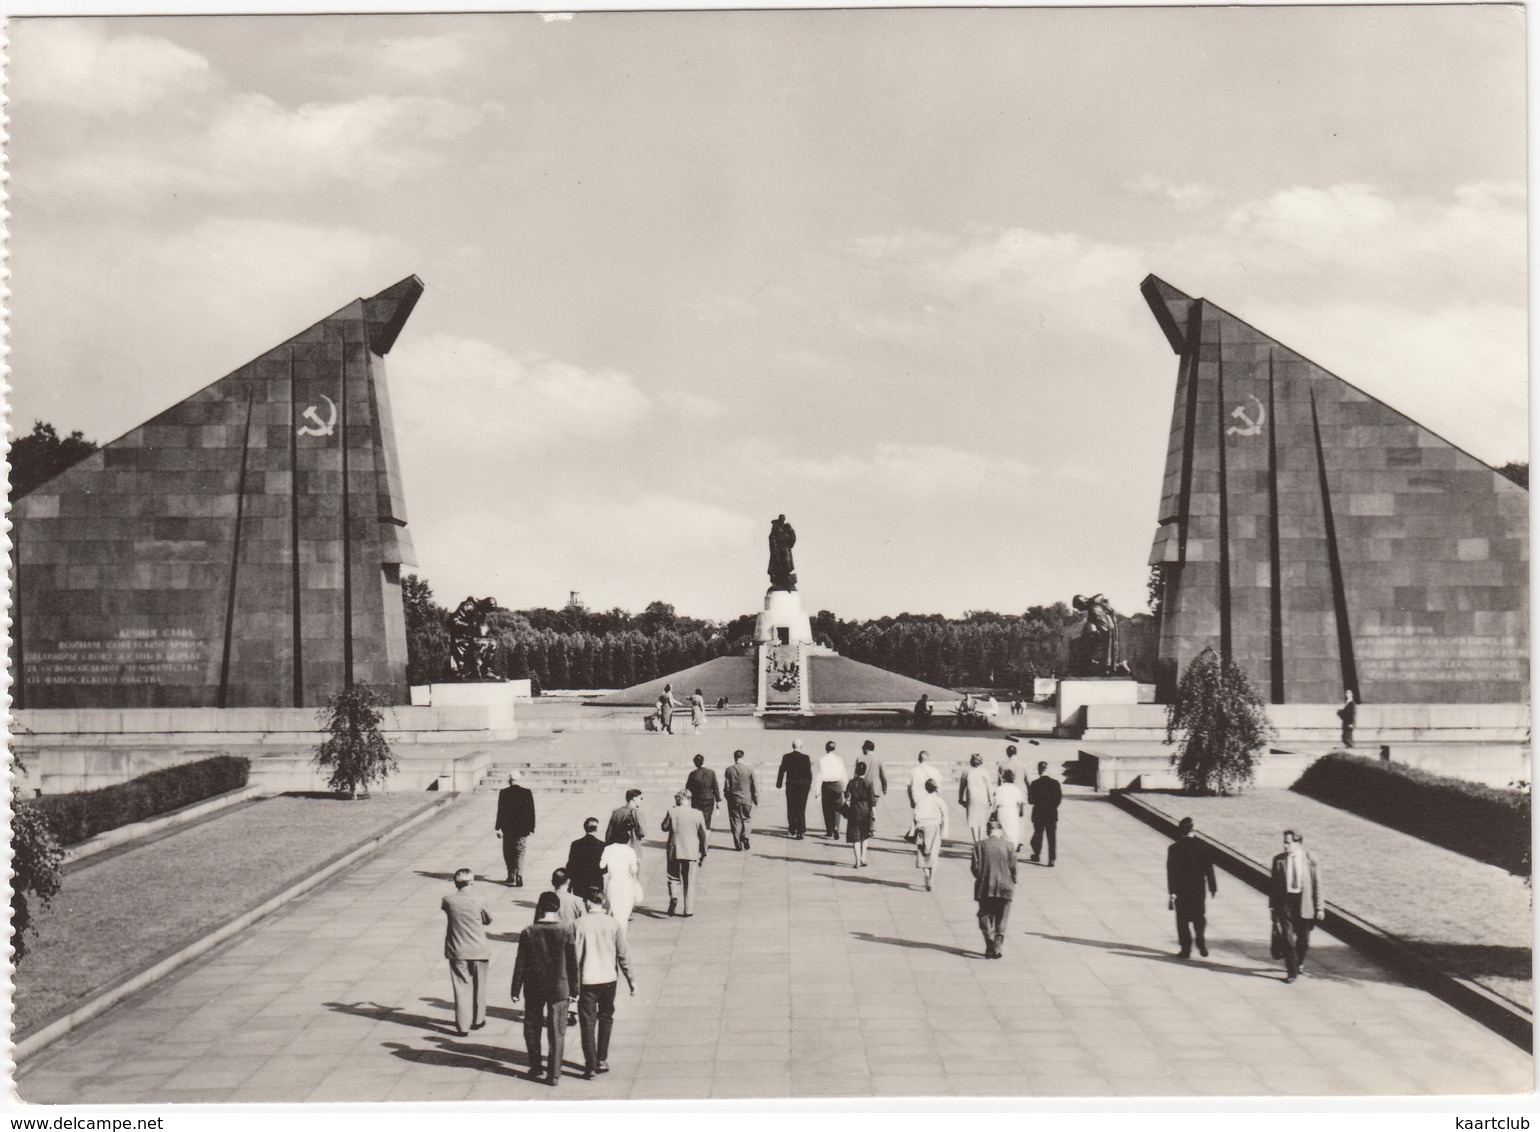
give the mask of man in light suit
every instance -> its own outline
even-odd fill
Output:
[[[731,833],[735,850],[748,850],[750,842],[750,822],[753,808],[758,803],[757,784],[753,767],[744,761],[744,750],[734,750],[734,763],[724,773],[725,791]]]
[[[707,830],[701,814],[688,804],[688,794],[681,790],[675,797],[675,806],[666,813],[661,828],[667,835],[667,869],[669,896],[668,915],[693,916],[694,892],[694,868],[704,865],[707,852]]]
[[[863,776],[871,788],[873,809],[872,822],[874,837],[877,823],[878,804],[888,790],[888,784],[884,768],[875,753],[876,744],[870,739],[863,741],[859,762],[864,762],[867,768]]]
[[[1303,835],[1291,829],[1283,832],[1284,851],[1273,857],[1269,889],[1269,903],[1275,928],[1282,944],[1286,969],[1285,983],[1293,983],[1303,969],[1308,951],[1310,933],[1318,921],[1324,917],[1325,903],[1317,862],[1303,847]]]
[[[1017,867],[1015,846],[1004,837],[1001,825],[997,819],[989,819],[986,836],[974,844],[972,855],[972,872],[975,878],[975,897],[978,907],[978,922],[984,939],[986,958],[995,959],[1001,958],[1015,888]]]
[[[490,955],[485,929],[493,920],[480,899],[470,891],[473,875],[472,870],[462,867],[453,876],[456,892],[442,897],[441,908],[447,916],[445,954],[450,966],[457,1036],[465,1037],[471,1029],[480,1029],[486,1025],[486,985]]]
[[[508,786],[500,790],[495,825],[497,836],[502,842],[502,850],[507,872],[506,884],[516,887],[523,887],[521,867],[528,839],[536,827],[535,808],[531,791],[518,784],[517,771],[508,774]]]

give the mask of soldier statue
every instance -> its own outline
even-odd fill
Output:
[[[769,536],[769,559],[768,572],[772,590],[796,591],[796,577],[792,552],[796,539],[795,531],[782,514],[772,521]]]
[[[497,606],[494,598],[477,599],[467,596],[450,616],[448,624],[450,639],[449,670],[454,679],[466,682],[488,681],[498,679],[491,671],[491,659],[497,648],[497,641],[491,636],[487,616]]]

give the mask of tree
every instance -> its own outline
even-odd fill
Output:
[[[13,787],[11,900],[14,958],[18,965],[27,953],[27,932],[33,929],[34,919],[33,898],[46,907],[62,887],[64,854],[45,814],[38,808],[23,801],[20,790]],[[19,758],[14,766],[18,777],[26,770]]]
[[[77,429],[61,440],[52,424],[36,420],[31,434],[12,443],[8,458],[11,466],[10,498],[13,502],[64,471],[98,449],[95,442],[84,439],[82,432]]]
[[[1527,490],[1529,485],[1529,465],[1527,461],[1511,461],[1496,469],[1499,473]]]
[[[1251,783],[1259,753],[1276,736],[1265,706],[1242,669],[1228,658],[1219,656],[1207,647],[1188,665],[1180,680],[1174,700],[1168,707],[1167,745],[1180,740],[1179,750],[1171,755],[1171,763],[1187,792],[1231,794]]]
[[[379,728],[383,718],[380,698],[366,685],[348,684],[317,712],[322,728],[329,736],[317,749],[313,761],[319,768],[332,770],[328,785],[333,790],[357,798],[361,790],[366,797],[371,784],[384,781],[388,774],[398,769],[398,764]]]
[[[449,651],[449,636],[446,623],[447,611],[436,603],[431,586],[424,580],[413,573],[402,576],[402,594],[407,636],[407,679],[409,684],[425,684],[443,678],[447,670]]]

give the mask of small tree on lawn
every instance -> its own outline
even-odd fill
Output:
[[[64,853],[44,813],[23,801],[19,790],[13,787],[12,810],[12,859],[11,897],[14,961],[19,964],[27,952],[26,933],[33,928],[33,897],[46,907],[62,887]],[[18,758],[14,768],[18,776],[26,770]]]
[[[1168,706],[1167,745],[1181,739],[1178,750],[1170,760],[1187,792],[1231,794],[1251,783],[1258,754],[1275,735],[1266,708],[1240,667],[1206,647],[1189,665],[1180,679],[1174,702]]]
[[[318,713],[322,728],[329,736],[317,749],[313,762],[321,768],[332,770],[328,785],[333,790],[357,798],[361,792],[367,797],[369,784],[382,781],[399,766],[379,729],[383,716],[380,710],[381,701],[366,685],[348,684]]]

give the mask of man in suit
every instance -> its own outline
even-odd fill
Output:
[[[645,819],[641,809],[643,793],[640,789],[632,788],[626,791],[626,803],[612,812],[606,831],[605,843],[624,841],[640,856],[645,836]]]
[[[995,959],[1001,958],[1016,880],[1016,848],[1004,836],[999,820],[991,819],[987,822],[986,836],[974,844],[972,854],[972,872],[975,878],[975,897],[978,907],[978,922],[984,939],[986,958]]]
[[[1059,808],[1062,800],[1062,789],[1060,783],[1047,773],[1048,762],[1038,762],[1038,776],[1028,787],[1028,802],[1031,806],[1031,817],[1033,832],[1030,845],[1032,851],[1031,862],[1039,862],[1043,843],[1046,834],[1048,854],[1047,867],[1054,867],[1056,859],[1056,834]]]
[[[1357,703],[1353,690],[1348,688],[1345,692],[1345,701],[1342,708],[1338,712],[1341,723],[1341,743],[1346,748],[1354,748],[1354,733],[1356,725]]]
[[[500,790],[495,828],[498,837],[502,842],[502,848],[507,874],[506,884],[516,887],[523,887],[521,868],[528,838],[536,829],[535,808],[531,791],[518,784],[518,772],[509,772],[508,786]]]
[[[723,800],[716,773],[704,765],[704,755],[696,754],[693,759],[694,768],[687,777],[685,789],[689,793],[692,807],[702,813],[708,832],[712,827],[712,820],[715,808]]]
[[[566,871],[573,886],[581,891],[602,883],[603,879],[600,863],[605,844],[597,835],[599,820],[595,817],[589,817],[583,822],[584,835],[571,842],[566,865]]]
[[[729,817],[730,829],[735,850],[748,850],[750,843],[750,823],[752,811],[757,802],[757,784],[753,767],[744,762],[744,751],[740,749],[733,752],[734,763],[724,774],[726,803]]]
[[[454,873],[455,892],[444,896],[440,905],[446,916],[445,955],[450,967],[457,1036],[465,1037],[471,1029],[481,1029],[486,1023],[486,990],[490,953],[485,927],[493,921],[480,898],[470,891],[473,878],[472,870],[463,867]]]
[[[1201,956],[1208,957],[1205,937],[1206,917],[1206,898],[1218,894],[1212,857],[1206,845],[1194,836],[1193,818],[1185,817],[1179,822],[1177,839],[1170,846],[1167,853],[1168,907],[1175,912],[1181,959],[1189,958],[1194,941]]]
[[[866,770],[863,776],[867,781],[871,789],[873,802],[872,827],[875,835],[878,802],[887,793],[888,784],[884,768],[875,753],[875,742],[869,739],[863,742],[859,761],[866,763]]]
[[[568,1003],[575,1003],[580,986],[574,929],[558,922],[559,901],[553,892],[539,895],[536,908],[536,921],[521,933],[511,988],[511,999],[516,1002],[526,993],[523,1029],[532,1079],[539,1079],[543,1068],[542,1033],[549,1035],[550,1057],[545,1067],[547,1085],[559,1086],[564,1050]]]
[[[594,889],[585,894],[587,912],[576,925],[575,944],[581,982],[578,1007],[581,1043],[585,1059],[585,1078],[610,1071],[607,1061],[614,1016],[619,974],[625,976],[631,995],[635,995],[635,982],[628,963],[626,933],[605,908],[602,890]]]
[[[783,755],[776,781],[777,788],[785,788],[788,830],[792,838],[802,840],[806,831],[806,804],[813,778],[811,761],[808,755],[801,750],[800,741],[793,739],[791,751]]]
[[[693,916],[694,896],[694,868],[705,863],[707,851],[707,830],[701,814],[688,804],[688,794],[681,790],[675,797],[675,806],[666,813],[661,827],[667,835],[667,869],[669,896],[668,915],[673,916],[677,911],[685,917]]]
[[[1282,944],[1286,969],[1285,983],[1293,983],[1303,970],[1308,951],[1310,934],[1317,922],[1324,917],[1325,903],[1317,862],[1303,847],[1304,836],[1291,829],[1283,832],[1284,850],[1272,859],[1269,892],[1269,903],[1275,928]]]

